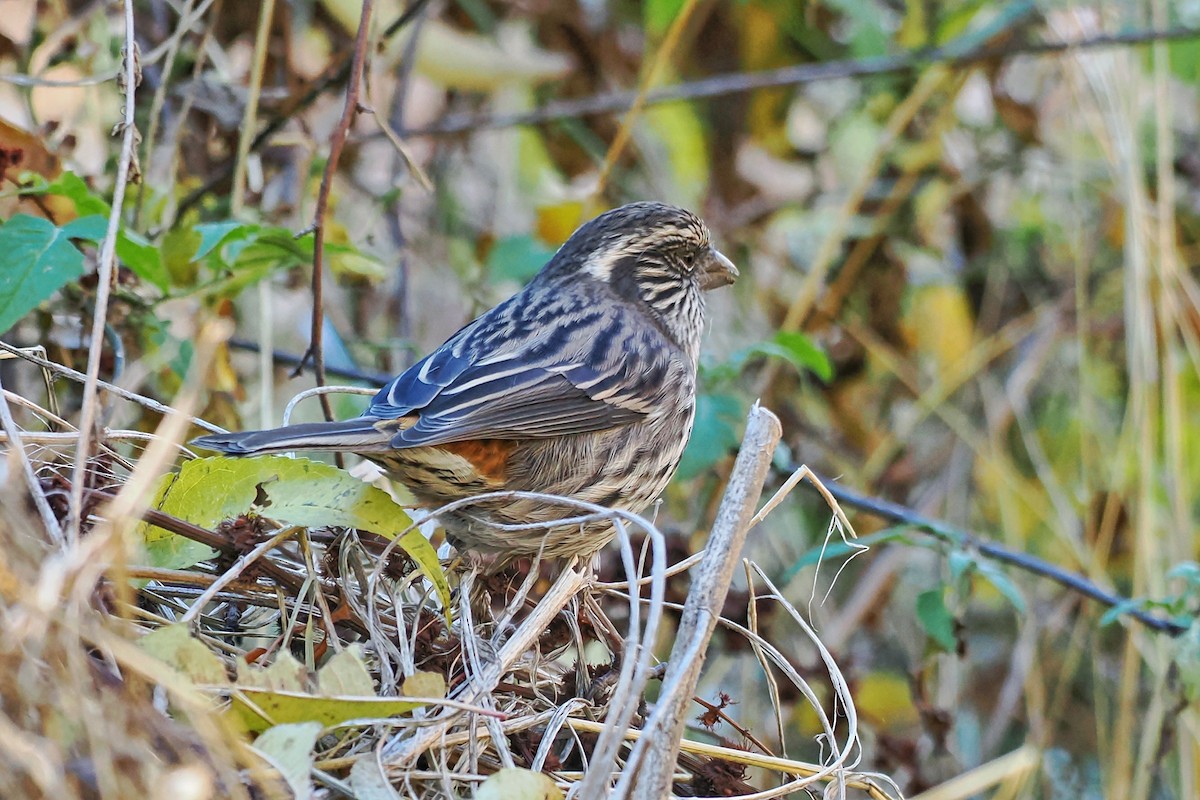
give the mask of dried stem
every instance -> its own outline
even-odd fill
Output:
[[[12,417],[7,398],[0,383],[0,423],[7,438],[11,450],[20,463],[22,473],[47,534],[53,543],[61,546],[64,542],[64,533],[47,500],[32,464],[25,450],[20,431]]]
[[[133,0],[124,0],[125,36],[123,69],[121,80],[125,97],[123,122],[119,126],[123,134],[122,146],[118,158],[108,225],[99,256],[97,291],[82,404],[79,441],[72,473],[70,500],[66,529],[68,540],[77,540],[81,523],[84,486],[94,430],[97,424],[99,368],[102,353],[109,298],[114,277],[115,248],[120,225],[126,187],[136,155],[136,145],[139,137],[135,123],[135,90],[140,80],[140,69],[134,31]]]
[[[323,263],[325,232],[325,218],[334,175],[351,125],[359,109],[360,90],[373,5],[373,0],[364,0],[355,41],[349,79],[342,115],[332,134],[329,155],[322,178],[311,228],[314,233],[312,288],[313,310],[310,342],[306,358],[311,357],[317,386],[325,386],[326,380],[323,347]],[[326,420],[333,420],[332,409],[327,397],[322,394],[320,401]],[[299,374],[299,366],[292,375]]]
[[[682,614],[659,699],[639,741],[630,756],[613,796],[653,799],[668,796],[689,706],[697,684],[706,649],[721,612],[737,560],[781,434],[781,426],[774,414],[756,404],[750,412],[746,433],[707,545],[705,557],[698,568]]]

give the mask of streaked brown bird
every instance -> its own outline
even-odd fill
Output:
[[[269,430],[204,436],[194,445],[240,456],[300,450],[348,451],[375,461],[424,503],[436,506],[490,491],[513,490],[559,495],[636,513],[642,511],[663,491],[677,467],[693,425],[698,352],[705,319],[704,291],[732,283],[739,274],[733,264],[711,245],[709,230],[699,218],[684,209],[660,203],[630,203],[583,224],[523,290],[479,317],[378,392],[363,416],[346,421],[295,425]],[[513,556],[538,554],[553,558],[594,553],[615,535],[610,521],[511,531],[498,526],[558,521],[572,512],[562,506],[523,498],[483,502],[439,516],[455,545]]]

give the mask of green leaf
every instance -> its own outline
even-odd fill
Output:
[[[951,552],[948,558],[948,563],[952,580],[956,585],[966,575],[970,572],[975,570],[978,565],[976,560],[972,554],[962,550],[956,550]]]
[[[210,296],[234,297],[243,289],[259,282],[277,270],[305,266],[312,261],[313,243],[311,236],[297,241],[288,230],[281,228],[262,229],[243,227],[225,233],[222,237],[226,245],[222,254],[229,262],[220,261],[212,266],[229,274],[202,287],[203,293]],[[205,250],[208,243],[215,247],[221,240],[201,244],[200,251],[211,254],[210,262],[216,257],[214,253]]]
[[[881,55],[887,53],[889,37],[883,26],[884,18],[870,0],[826,0],[825,5],[842,13],[848,24],[848,31],[852,54],[857,57],[865,57]]]
[[[45,188],[46,193],[66,197],[74,203],[77,215],[81,217],[96,215],[107,218],[111,209],[109,203],[93,192],[79,176],[71,172],[65,172],[56,180],[49,184]]]
[[[0,227],[0,253],[4,253],[4,267],[0,271],[0,333],[7,331],[20,319],[70,281],[83,275],[83,255],[70,240],[70,236],[87,231],[88,225],[78,220],[72,227],[60,228],[45,219],[17,213]]]
[[[1139,610],[1143,608],[1146,602],[1142,599],[1136,598],[1131,598],[1123,601],[1110,608],[1099,620],[1099,627],[1105,627],[1117,621],[1119,617],[1133,611]]]
[[[302,691],[304,669],[294,659],[281,657],[283,664],[260,669],[246,665],[239,671],[239,681],[232,696],[231,714],[248,731],[259,731],[280,723],[316,722],[326,728],[353,720],[380,719],[407,713],[425,704],[424,700],[412,700],[407,698],[443,698],[446,693],[446,682],[442,675],[430,672],[418,672],[406,679],[402,686],[402,697],[378,697],[360,647],[352,645],[331,658],[317,675],[317,693]]]
[[[373,282],[379,282],[386,278],[389,272],[388,268],[378,259],[373,256],[363,252],[351,245],[341,244],[325,244],[325,252],[331,271],[338,276],[345,276]]]
[[[196,283],[199,267],[194,256],[203,237],[193,228],[178,227],[170,230],[163,236],[160,249],[163,263],[174,285],[181,287],[190,287]]]
[[[234,232],[241,229],[243,233],[249,232],[257,227],[233,221],[223,221],[196,225],[193,230],[199,234],[199,241],[195,250],[190,257],[191,262],[203,259]]]
[[[1178,41],[1167,44],[1169,64],[1172,70],[1181,80],[1194,86],[1200,85],[1200,49],[1194,41]]]
[[[683,6],[685,0],[646,0],[643,6],[643,23],[646,33],[656,37],[664,34]]]
[[[1173,660],[1178,671],[1180,683],[1183,687],[1185,698],[1194,703],[1200,696],[1200,622],[1192,621],[1186,632],[1175,640],[1175,649]]]
[[[742,416],[742,403],[736,397],[726,394],[703,394],[697,395],[695,420],[692,435],[682,457],[676,476],[681,480],[687,480],[710,468],[738,444],[739,438],[736,427]]]
[[[946,652],[956,652],[957,642],[955,634],[955,621],[944,603],[944,589],[938,588],[921,593],[917,599],[916,613],[928,636],[938,648]]]
[[[286,524],[310,527],[335,526],[358,528],[391,538],[412,525],[408,514],[384,492],[330,465],[306,459],[292,459],[281,455],[242,459],[218,457],[193,460],[184,464],[177,476],[166,476],[161,482],[153,505],[160,510],[209,529],[221,521],[254,511]],[[190,546],[188,540],[144,522],[139,528],[151,566],[183,568],[212,556],[210,548]],[[432,545],[416,528],[403,535],[397,545],[409,555],[435,587],[447,612],[450,607],[449,587]]]
[[[79,217],[61,226],[61,231],[67,238],[98,242],[102,240],[107,231],[107,221],[105,217],[98,215],[91,215],[84,217]]]
[[[730,381],[739,375],[751,358],[758,356],[781,359],[802,372],[811,371],[825,383],[833,378],[833,367],[826,354],[803,333],[778,332],[771,340],[758,343],[739,349],[730,356],[727,362],[713,366],[704,365],[703,373],[705,378],[715,383]]]
[[[1169,570],[1165,576],[1169,579],[1181,579],[1190,587],[1196,587],[1200,586],[1200,564],[1193,562],[1183,562],[1176,565]]]
[[[245,730],[260,731],[282,723],[310,722],[322,728],[341,724],[351,720],[364,720],[383,719],[408,713],[425,705],[425,701],[391,697],[366,696],[362,697],[324,696],[298,692],[239,687],[231,696],[230,713]]]
[[[555,251],[547,246],[531,235],[520,235],[499,239],[488,253],[486,267],[489,276],[494,280],[507,280],[523,283],[532,278],[553,255]]]
[[[710,142],[707,128],[694,103],[680,101],[654,105],[644,111],[635,127],[639,150],[645,151],[647,160],[662,167],[651,167],[663,179],[669,179],[667,194],[686,207],[695,207],[702,203],[712,172],[710,161]]]
[[[980,562],[979,567],[979,575],[993,586],[1005,597],[1018,613],[1022,613],[1027,609],[1023,596],[1018,588],[1003,570],[995,564],[988,562]]]
[[[122,230],[117,235],[116,254],[121,261],[142,279],[151,283],[165,293],[170,286],[170,275],[163,263],[159,249],[133,231]]]
[[[774,342],[784,349],[784,357],[799,369],[811,370],[824,382],[829,382],[833,376],[833,370],[831,362],[825,352],[812,342],[808,336],[802,333],[779,331],[774,338]]]

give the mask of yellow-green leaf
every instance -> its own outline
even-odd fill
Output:
[[[187,461],[177,475],[162,479],[153,505],[165,512],[210,529],[222,520],[253,512],[290,525],[352,527],[392,538],[412,524],[408,514],[384,492],[331,465],[306,459],[274,456],[241,459],[218,457]],[[147,523],[139,528],[151,565],[181,569],[213,555],[209,548],[198,548],[186,540]],[[436,589],[445,609],[451,608],[449,586],[431,543],[415,528],[402,537],[397,545],[411,557]]]
[[[324,696],[299,692],[275,691],[247,687],[235,691],[232,696],[231,711],[247,730],[254,732],[264,730],[276,724],[310,721],[326,727],[357,719],[382,719],[408,713],[425,704],[421,702],[399,698]]]
[[[319,671],[318,678],[321,695],[371,696],[375,694],[374,684],[362,658],[361,649],[357,646],[352,646],[334,655]]]
[[[211,650],[191,635],[186,624],[179,623],[165,626],[150,633],[139,641],[139,646],[150,655],[171,666],[198,684],[221,685],[228,683],[228,677],[223,663]]]
[[[271,664],[264,668],[239,659],[238,664],[237,685],[243,687],[270,690],[303,692],[307,687],[308,681],[308,673],[306,668],[288,652],[284,651],[279,653]]]
[[[561,800],[564,796],[561,790],[550,777],[544,774],[516,767],[502,769],[490,776],[479,788],[475,795],[476,800]]]

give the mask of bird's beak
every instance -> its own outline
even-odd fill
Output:
[[[724,255],[715,249],[710,247],[702,262],[699,276],[700,288],[705,291],[732,284],[739,277],[739,272],[733,263]]]

